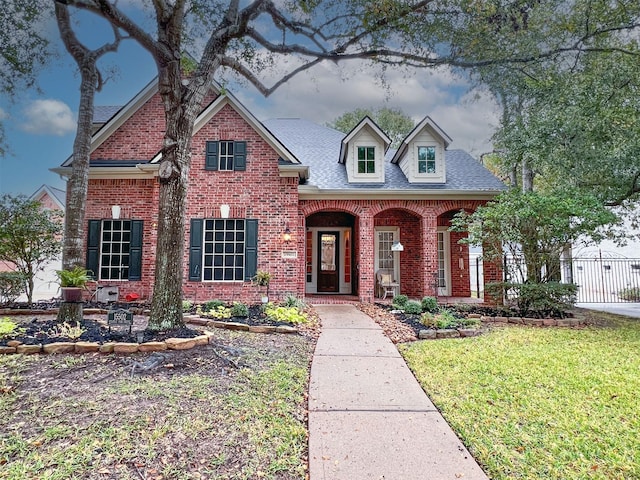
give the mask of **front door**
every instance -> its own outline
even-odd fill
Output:
[[[318,232],[318,264],[320,268],[318,268],[317,289],[318,292],[339,292],[339,267],[338,263],[339,259],[339,232]]]

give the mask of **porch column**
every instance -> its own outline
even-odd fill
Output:
[[[429,213],[422,216],[421,223],[424,265],[423,276],[423,296],[430,296],[437,297],[437,282],[438,262],[437,239],[437,218],[433,213]]]
[[[361,302],[370,303],[374,303],[375,285],[375,274],[374,267],[375,255],[374,248],[375,244],[374,239],[374,223],[373,216],[368,209],[363,209],[358,218],[358,232],[359,244],[358,267],[359,284],[358,291],[359,298]]]

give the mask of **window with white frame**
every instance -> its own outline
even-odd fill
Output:
[[[243,281],[245,276],[245,219],[208,219],[204,221],[203,263],[202,272],[204,281]]]
[[[220,151],[219,152],[219,170],[224,171],[234,171],[234,141],[220,141],[219,144]]]
[[[99,278],[102,280],[127,280],[129,276],[130,253],[131,231],[131,221],[127,220],[102,220],[102,231],[100,247],[100,262],[99,269],[100,273]]]
[[[371,174],[375,173],[375,147],[371,146],[357,146],[357,168],[359,174]]]
[[[418,174],[427,174],[436,173],[436,146],[418,146]]]

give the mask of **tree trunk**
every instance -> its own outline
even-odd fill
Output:
[[[67,199],[65,215],[65,232],[63,248],[62,269],[70,269],[76,266],[85,266],[83,251],[85,228],[85,209],[88,186],[90,153],[91,129],[93,119],[94,101],[98,79],[98,72],[94,60],[81,64],[81,93],[79,109],[78,127],[74,141],[72,167],[72,173],[67,183]],[[79,322],[83,317],[82,302],[72,304],[62,304],[57,317],[58,321],[72,321]],[[99,272],[93,272],[96,276]]]

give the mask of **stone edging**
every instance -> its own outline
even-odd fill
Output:
[[[127,354],[139,352],[155,352],[169,350],[188,350],[195,347],[209,344],[211,338],[215,335],[211,332],[206,331],[201,335],[190,338],[169,338],[164,341],[137,343],[110,342],[102,344],[95,342],[57,342],[43,345],[39,344],[35,345],[22,344],[18,341],[9,341],[6,346],[0,346],[0,354],[37,354],[41,353],[50,354],[75,353],[105,353]],[[295,327],[283,326],[269,326],[265,325],[255,326],[234,322],[225,322],[205,319],[195,316],[184,316],[185,323],[196,325],[257,333],[279,333],[288,334],[299,333]]]
[[[523,317],[516,317],[484,316],[477,314],[469,314],[467,318],[476,318],[485,323],[503,323],[543,327],[573,327],[584,326],[588,323],[582,320],[570,318],[561,319],[549,318],[542,319]],[[476,328],[471,328],[469,329],[424,329],[419,331],[418,338],[423,339],[461,338],[480,336],[483,330]]]

